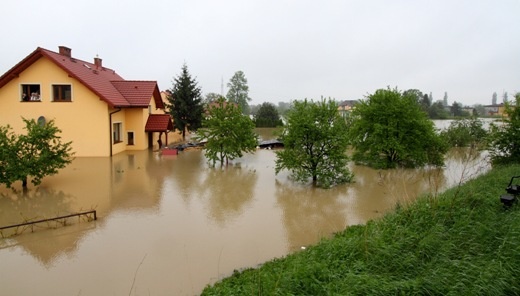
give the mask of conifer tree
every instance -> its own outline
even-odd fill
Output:
[[[201,96],[201,90],[196,81],[189,73],[187,65],[184,64],[180,75],[174,79],[173,87],[171,90],[171,94],[168,98],[167,108],[174,121],[174,126],[182,135],[184,141],[186,131],[195,131],[202,126],[201,125],[203,116],[203,104]]]

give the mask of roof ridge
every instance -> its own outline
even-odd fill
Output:
[[[88,64],[90,66],[96,67],[95,63],[86,61],[78,58],[72,57],[74,56],[68,57],[63,55],[58,52],[57,52],[47,49],[40,47],[38,47],[37,50],[42,51],[46,51],[47,53],[51,53],[65,58],[69,58],[72,61],[74,61]],[[114,69],[103,66],[99,67],[103,70],[114,71],[115,73],[115,70]]]

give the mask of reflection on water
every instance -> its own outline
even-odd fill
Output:
[[[123,153],[110,158],[78,158],[58,175],[46,178],[39,188],[30,187],[28,193],[14,192],[0,186],[0,225],[19,223],[24,220],[56,216],[91,209],[97,209],[99,220],[91,222],[70,220],[68,227],[39,227],[30,232],[0,240],[0,256],[2,275],[0,283],[4,295],[127,295],[132,285],[134,295],[191,295],[199,293],[203,287],[229,274],[235,269],[253,266],[300,249],[348,226],[379,217],[399,203],[406,204],[422,193],[436,194],[446,187],[455,185],[488,169],[485,155],[469,153],[467,149],[455,149],[449,152],[446,169],[392,170],[385,171],[356,166],[351,166],[356,183],[342,185],[326,190],[292,182],[285,171],[274,175],[275,152],[268,150],[259,150],[254,154],[248,154],[224,168],[210,168],[200,150],[185,151],[176,156],[162,156],[148,151]],[[270,138],[272,130],[261,130],[261,137]]]

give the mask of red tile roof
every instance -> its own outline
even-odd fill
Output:
[[[173,128],[173,124],[171,118],[169,114],[150,114],[146,123],[145,128],[145,132],[156,132],[171,131],[175,128]]]
[[[150,98],[153,96],[157,107],[163,109],[164,107],[156,81],[111,81],[112,84],[124,98],[128,101],[131,106],[136,107],[147,107],[150,102]]]
[[[108,68],[74,58],[65,54],[62,54],[38,47],[38,48],[0,77],[0,88],[16,77],[40,58],[44,57],[49,59],[71,76],[79,81],[112,107],[147,107],[152,96],[158,108],[164,108],[156,81],[126,81],[113,70]]]

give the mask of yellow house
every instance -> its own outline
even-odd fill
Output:
[[[42,122],[54,120],[57,127],[63,131],[60,135],[63,141],[72,141],[72,147],[76,157],[105,157],[129,150],[142,150],[157,147],[159,138],[163,144],[169,144],[168,133],[174,129],[170,115],[164,113],[165,107],[156,81],[126,81],[113,70],[103,66],[101,59],[96,57],[91,63],[72,57],[70,48],[60,46],[58,53],[39,47],[0,77],[0,126],[10,125],[17,134],[23,133],[24,124],[22,118],[38,120]]]

